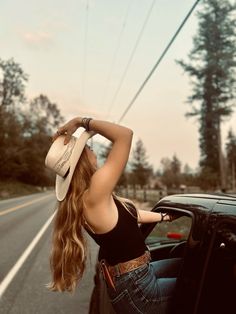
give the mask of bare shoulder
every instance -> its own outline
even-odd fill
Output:
[[[83,214],[86,220],[96,233],[104,233],[110,231],[116,225],[118,218],[118,213],[116,205],[112,197],[112,196],[108,199],[104,199],[102,203],[101,201],[96,203],[92,200],[92,202],[89,200],[88,193],[84,193],[84,195],[83,199],[84,205]]]

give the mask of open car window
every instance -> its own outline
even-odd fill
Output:
[[[150,250],[157,247],[165,244],[176,243],[186,240],[187,240],[188,237],[191,229],[192,222],[192,218],[189,216],[182,216],[170,222],[164,221],[160,222],[162,223],[157,223],[149,235],[146,239],[146,243]]]

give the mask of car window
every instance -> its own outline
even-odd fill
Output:
[[[203,284],[201,294],[200,302],[197,313],[235,313],[235,309],[236,303],[235,299],[236,293],[236,224],[228,223],[220,223],[217,227],[212,240],[212,244],[210,247],[209,254],[206,258],[205,273],[204,271],[202,280]]]
[[[160,222],[162,223],[157,223],[153,230],[152,231],[149,235],[146,240],[146,244],[151,248],[153,246],[157,247],[156,246],[169,243],[179,242],[187,239],[190,232],[192,222],[192,218],[188,216],[182,216],[170,222],[164,221]]]

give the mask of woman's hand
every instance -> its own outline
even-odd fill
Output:
[[[178,213],[172,214],[164,213],[160,213],[161,215],[161,222],[163,221],[167,221],[172,222],[174,220],[179,218],[180,216],[181,218],[181,214],[176,214]]]
[[[74,118],[68,122],[63,126],[59,128],[57,132],[53,135],[53,141],[55,141],[57,137],[61,135],[65,135],[64,145],[65,144],[67,144],[69,142],[72,135],[81,125],[82,127],[82,118],[78,117],[76,118]]]

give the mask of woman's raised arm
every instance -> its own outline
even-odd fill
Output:
[[[88,200],[90,204],[97,204],[110,199],[112,193],[125,167],[128,160],[132,141],[133,131],[126,127],[113,123],[106,121],[93,119],[89,121],[89,130],[93,131],[103,136],[109,140],[113,143],[112,148],[103,166],[97,170],[92,177],[90,186],[88,190],[86,199]],[[71,135],[75,132],[77,128],[83,126],[83,122],[81,117],[77,117],[66,123],[63,127],[59,128],[59,134],[67,133],[65,143],[69,141]],[[55,134],[54,139],[59,135]]]

